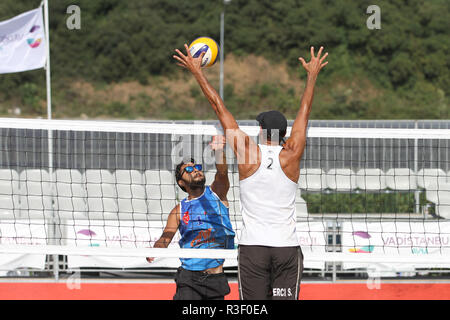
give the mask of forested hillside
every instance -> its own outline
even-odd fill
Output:
[[[225,41],[225,102],[239,120],[253,118],[260,110],[275,109],[283,111],[290,118],[294,118],[304,86],[305,74],[297,60],[299,56],[308,57],[310,46],[324,46],[329,53],[329,64],[320,75],[311,119],[448,119],[450,102],[450,0],[403,0],[375,1],[381,9],[381,30],[369,30],[365,24],[369,16],[365,10],[374,1],[356,0],[233,0],[226,6]],[[54,118],[186,119],[215,119],[214,114],[191,76],[176,66],[172,57],[173,51],[199,36],[210,36],[219,41],[220,19],[224,1],[216,0],[49,0],[53,109]],[[0,116],[19,115],[25,117],[46,116],[45,71],[38,70],[16,74],[0,75]],[[1,0],[0,5],[0,22],[39,6],[40,0]],[[69,30],[65,23],[70,15],[66,12],[68,5],[78,5],[81,10],[81,30]],[[206,71],[214,87],[219,87],[219,63]]]

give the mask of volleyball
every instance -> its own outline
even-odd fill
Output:
[[[219,53],[219,48],[215,40],[209,37],[199,37],[192,42],[189,46],[190,53],[192,57],[197,58],[204,52],[206,52],[202,60],[201,67],[210,67],[215,64]]]

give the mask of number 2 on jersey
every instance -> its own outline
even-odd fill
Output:
[[[273,161],[274,161],[272,157],[270,157],[268,158],[270,162],[268,166],[267,165],[267,169],[273,170],[272,169],[272,167],[271,167],[273,163]]]

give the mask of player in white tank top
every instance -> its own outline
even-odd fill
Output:
[[[280,166],[279,155],[283,147],[260,144],[258,146],[261,152],[261,163],[257,171],[247,178],[240,181],[240,191],[241,209],[243,221],[243,226],[238,244],[247,245],[257,245],[279,247],[299,246],[299,244],[296,233],[296,221],[295,198],[298,185],[287,177]]]
[[[311,60],[307,63],[301,56],[299,60],[307,73],[306,86],[300,103],[300,107],[289,137],[282,147],[273,144],[279,140],[270,138],[268,145],[258,145],[241,129],[233,116],[225,106],[223,101],[204,75],[201,63],[204,54],[197,58],[193,58],[186,44],[184,44],[186,55],[176,48],[174,58],[179,66],[188,69],[193,75],[217,116],[225,133],[227,142],[232,148],[237,158],[240,180],[242,213],[244,225],[239,239],[238,270],[240,295],[241,299],[297,299],[303,265],[303,257],[295,233],[295,196],[300,170],[300,162],[306,143],[306,134],[314,93],[315,84],[320,71],[328,62],[324,61],[329,53],[322,54],[323,46],[315,56],[314,47],[311,47]],[[285,129],[281,137],[286,134],[287,124],[286,118],[276,111],[260,114],[257,119],[263,129]]]

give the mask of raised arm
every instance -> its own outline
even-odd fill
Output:
[[[216,169],[217,169],[214,181],[211,185],[211,189],[218,195],[221,200],[227,202],[227,194],[229,190],[230,185],[228,175],[228,166],[226,161],[225,144],[225,136],[215,136],[212,141],[210,145],[215,154],[216,162]]]
[[[178,205],[173,208],[168,217],[166,225],[161,236],[155,243],[153,247],[156,248],[167,248],[171,242],[178,229],[180,221],[180,205]],[[154,257],[147,257],[147,261],[150,263],[154,261]]]
[[[201,63],[204,53],[198,58],[193,58],[186,43],[185,45],[186,55],[176,48],[177,55],[172,56],[179,62],[176,64],[189,70],[197,81],[201,89],[217,116],[223,128],[227,142],[231,147],[237,158],[238,162],[240,175],[245,177],[247,172],[252,170],[255,165],[258,166],[260,156],[255,142],[244,132],[240,129],[235,119],[226,107],[220,96],[206,78],[201,67]]]
[[[198,58],[193,58],[186,43],[184,46],[186,50],[186,56],[180,50],[176,49],[175,51],[178,55],[172,56],[179,62],[176,64],[189,70],[197,81],[200,87],[216,114],[224,130],[239,129],[238,125],[232,114],[228,111],[223,102],[223,101],[217,92],[208,81],[204,74],[201,66],[201,62],[204,55],[204,51]]]
[[[290,138],[286,141],[285,148],[294,154],[296,158],[300,159],[303,153],[306,143],[306,138],[308,122],[314,95],[314,90],[317,78],[320,71],[329,62],[324,62],[325,58],[329,55],[326,53],[321,57],[323,49],[321,46],[316,57],[314,53],[314,47],[311,47],[311,60],[307,64],[301,56],[299,59],[303,67],[307,72],[307,78],[306,87],[300,103],[300,108],[292,127]]]

